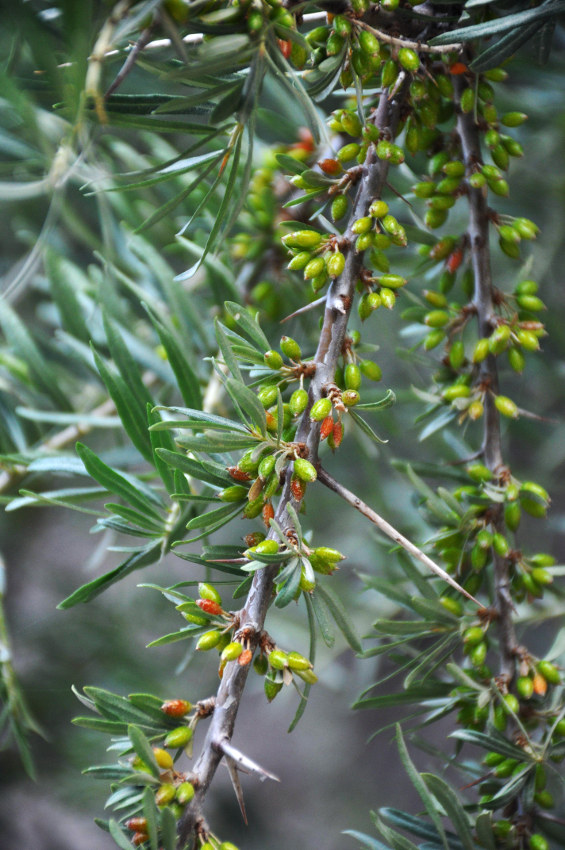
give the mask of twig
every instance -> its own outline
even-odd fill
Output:
[[[493,319],[495,315],[489,243],[489,216],[486,196],[482,189],[475,189],[468,185],[469,218],[468,237],[474,276],[474,298],[480,337],[488,338],[494,329]],[[500,675],[508,684],[514,677],[517,645],[512,614],[514,609],[510,589],[509,561],[494,553],[494,576],[500,640]],[[504,468],[501,440],[500,415],[495,405],[495,396],[498,392],[498,371],[496,357],[490,354],[481,364],[478,378],[479,382],[484,382],[493,391],[485,394],[484,409],[483,455],[486,466],[499,477]],[[472,174],[477,164],[482,162],[479,132],[472,112],[466,113],[458,111],[457,124],[467,176]],[[493,522],[496,532],[504,533],[502,510],[499,505]],[[466,84],[459,76],[454,80],[458,103]]]
[[[381,30],[375,28],[362,20],[356,20],[356,25],[370,32],[374,35],[381,41],[390,44],[399,48],[409,48],[419,52],[443,54],[450,52],[461,51],[463,47],[462,43],[457,43],[435,46],[420,42],[393,36]]]
[[[313,403],[322,397],[325,385],[333,380],[338,359],[341,355],[356,285],[363,262],[363,254],[358,254],[351,248],[345,248],[346,260],[343,274],[332,283],[327,294],[323,324],[315,357],[316,370],[309,388],[309,402],[298,429],[295,440],[305,443],[310,462],[317,463],[320,423],[310,421],[309,411]],[[193,834],[202,816],[201,811],[205,796],[226,748],[232,737],[236,719],[250,665],[240,666],[235,661],[226,665],[218,692],[215,708],[204,744],[194,768],[198,781],[194,798],[185,810],[179,824],[179,848],[184,847]],[[256,647],[273,596],[274,580],[280,568],[277,563],[255,572],[250,590],[240,615],[241,627],[247,629],[255,637],[249,642]],[[378,159],[372,145],[362,168],[364,178],[360,180],[347,231],[344,236],[344,245],[352,246],[356,237],[351,228],[356,220],[367,214],[371,202],[380,196],[385,185],[388,171],[388,161]],[[380,98],[374,121],[381,130],[390,130],[392,137],[398,121],[400,97],[389,101],[385,91]],[[292,525],[287,512],[287,505],[299,506],[293,497],[291,489],[291,471],[288,470],[275,518],[284,529]]]
[[[105,92],[104,99],[108,99],[121,84],[134,67],[136,60],[139,54],[148,44],[154,29],[154,25],[150,25],[142,32],[138,40],[134,43],[123,64],[113,81]]]
[[[342,498],[367,518],[386,535],[402,547],[406,552],[419,561],[482,609],[484,606],[455,581],[447,572],[440,567],[420,549],[398,531],[357,496],[336,480],[325,469],[318,469],[318,480]]]

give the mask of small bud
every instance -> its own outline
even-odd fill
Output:
[[[134,832],[147,832],[147,820],[145,817],[137,816],[128,819],[124,824],[127,829]]]
[[[264,524],[267,529],[270,528],[270,523],[271,519],[274,519],[275,514],[274,509],[271,502],[266,502],[263,506],[261,513],[262,519]]]

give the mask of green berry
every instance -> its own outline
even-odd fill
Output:
[[[268,659],[269,664],[273,669],[282,670],[287,664],[287,654],[280,650],[276,649],[269,654]]]
[[[165,746],[174,749],[184,747],[192,740],[193,734],[193,730],[187,726],[182,726],[170,731],[167,735],[164,741]]]
[[[264,354],[264,358],[265,362],[271,369],[275,370],[279,370],[283,364],[283,361],[280,353],[274,350],[269,350]]]
[[[301,458],[297,458],[294,462],[294,472],[300,480],[308,483],[316,480],[317,476],[316,468],[308,460]]]
[[[310,418],[314,421],[321,421],[327,417],[331,413],[332,407],[332,401],[326,397],[321,399],[320,399],[314,403],[310,411]]]
[[[181,805],[185,805],[193,799],[195,792],[194,786],[189,782],[185,781],[178,786],[176,790],[176,798]]]
[[[301,359],[301,350],[299,344],[293,339],[287,336],[283,336],[280,341],[280,348],[284,355],[290,359],[298,361]]]

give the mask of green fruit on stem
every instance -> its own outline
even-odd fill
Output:
[[[185,747],[192,740],[193,734],[193,730],[187,726],[182,726],[170,731],[167,735],[164,741],[165,746],[171,748],[175,748]]]
[[[294,473],[299,479],[307,483],[314,482],[317,478],[317,472],[315,467],[308,460],[301,458],[297,458],[294,462]]]
[[[181,805],[185,805],[193,799],[195,792],[194,786],[190,782],[186,781],[180,784],[177,788],[176,793],[176,798]]]

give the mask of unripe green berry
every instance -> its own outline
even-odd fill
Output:
[[[287,336],[283,336],[280,341],[280,348],[284,355],[290,359],[298,361],[301,359],[301,350],[299,344],[293,339]]]
[[[184,747],[192,740],[193,734],[193,730],[187,726],[182,726],[170,731],[167,735],[164,741],[165,746],[173,749]]]
[[[373,223],[371,216],[366,216],[356,220],[353,224],[351,228],[352,232],[359,235],[364,234],[371,230]]]
[[[210,600],[215,602],[220,605],[222,602],[220,594],[216,588],[212,584],[205,582],[200,582],[198,586],[198,590],[200,598]]]
[[[348,207],[348,201],[346,195],[338,195],[332,200],[331,211],[331,216],[333,221],[337,221],[344,217],[347,211]]]
[[[401,66],[406,70],[412,72],[416,71],[420,65],[420,61],[417,53],[413,50],[409,48],[401,48],[398,52],[398,60]]]
[[[357,390],[351,389],[347,389],[342,393],[341,397],[343,404],[347,407],[354,406],[359,403],[360,399],[360,395]]]
[[[301,270],[307,265],[310,260],[312,256],[310,252],[306,251],[302,251],[294,256],[287,265],[287,269],[292,270]]]
[[[221,658],[222,662],[228,662],[236,660],[241,654],[243,652],[243,648],[242,644],[236,641],[232,641],[224,648],[221,654]]]
[[[385,287],[381,289],[379,295],[382,304],[386,309],[393,310],[396,300],[396,296],[394,292],[390,289]],[[376,295],[376,293],[372,293],[372,295]]]
[[[346,389],[351,390],[358,390],[361,385],[361,372],[359,366],[350,362],[345,368],[344,376]]]
[[[281,239],[287,248],[317,248],[322,239],[321,234],[313,230],[303,230],[301,231],[295,231],[286,235]]]
[[[363,375],[373,381],[377,382],[382,379],[382,371],[380,367],[374,362],[370,360],[362,360],[359,365],[360,370]]]
[[[224,489],[217,494],[220,500],[226,502],[236,502],[241,501],[247,498],[248,489],[240,485],[233,485]]]
[[[269,408],[277,401],[278,395],[277,391],[277,387],[273,385],[261,388],[258,393],[258,398],[264,408]]]
[[[195,792],[194,786],[190,782],[186,781],[180,784],[177,788],[176,793],[176,798],[180,804],[184,806],[192,800],[194,796]]]
[[[331,413],[332,407],[332,401],[326,397],[321,399],[320,399],[314,403],[310,411],[310,418],[314,421],[321,421],[327,417]]]
[[[337,153],[337,158],[340,163],[344,163],[349,162],[355,159],[358,155],[362,147],[357,143],[349,143],[343,146]]]
[[[255,656],[253,663],[253,667],[255,671],[258,675],[263,675],[267,672],[268,666],[268,662],[266,657],[263,653]]]
[[[527,700],[531,698],[533,694],[534,690],[534,686],[533,681],[530,677],[526,676],[522,676],[517,679],[516,684],[516,689],[519,696],[523,699]]]
[[[335,278],[342,274],[345,267],[345,256],[339,250],[329,257],[326,263],[327,271],[331,278]]]
[[[269,664],[273,669],[282,670],[287,664],[287,654],[281,650],[275,649],[268,654],[268,660]]]
[[[280,353],[274,350],[270,350],[265,353],[264,358],[265,362],[271,369],[276,370],[280,369],[283,364],[283,361]]]
[[[289,402],[290,409],[293,415],[296,416],[300,415],[306,408],[308,403],[308,394],[306,390],[300,388],[295,390],[291,396]]]
[[[537,665],[537,670],[549,683],[555,685],[560,684],[561,680],[561,676],[556,666],[550,662],[542,659]]]
[[[505,396],[499,395],[495,397],[494,403],[497,409],[503,416],[510,418],[518,418],[519,412],[517,405],[509,398]]]
[[[207,651],[216,647],[220,641],[222,636],[221,632],[217,630],[211,630],[201,635],[196,644],[196,649],[202,651]]]
[[[325,267],[325,260],[321,257],[315,257],[308,262],[304,269],[304,279],[310,279],[315,277],[319,275],[324,271]]]
[[[176,793],[176,787],[171,783],[162,783],[155,793],[155,801],[157,806],[162,808],[170,803],[175,799]]]
[[[369,209],[369,213],[371,217],[377,218],[381,218],[385,216],[388,212],[389,207],[387,203],[379,199],[373,201]]]
[[[311,668],[311,664],[309,660],[305,657],[297,652],[289,652],[287,656],[287,663],[291,670],[307,670]]]
[[[307,483],[315,481],[317,477],[317,472],[315,467],[308,460],[301,458],[297,458],[294,462],[294,473],[299,479]]]

